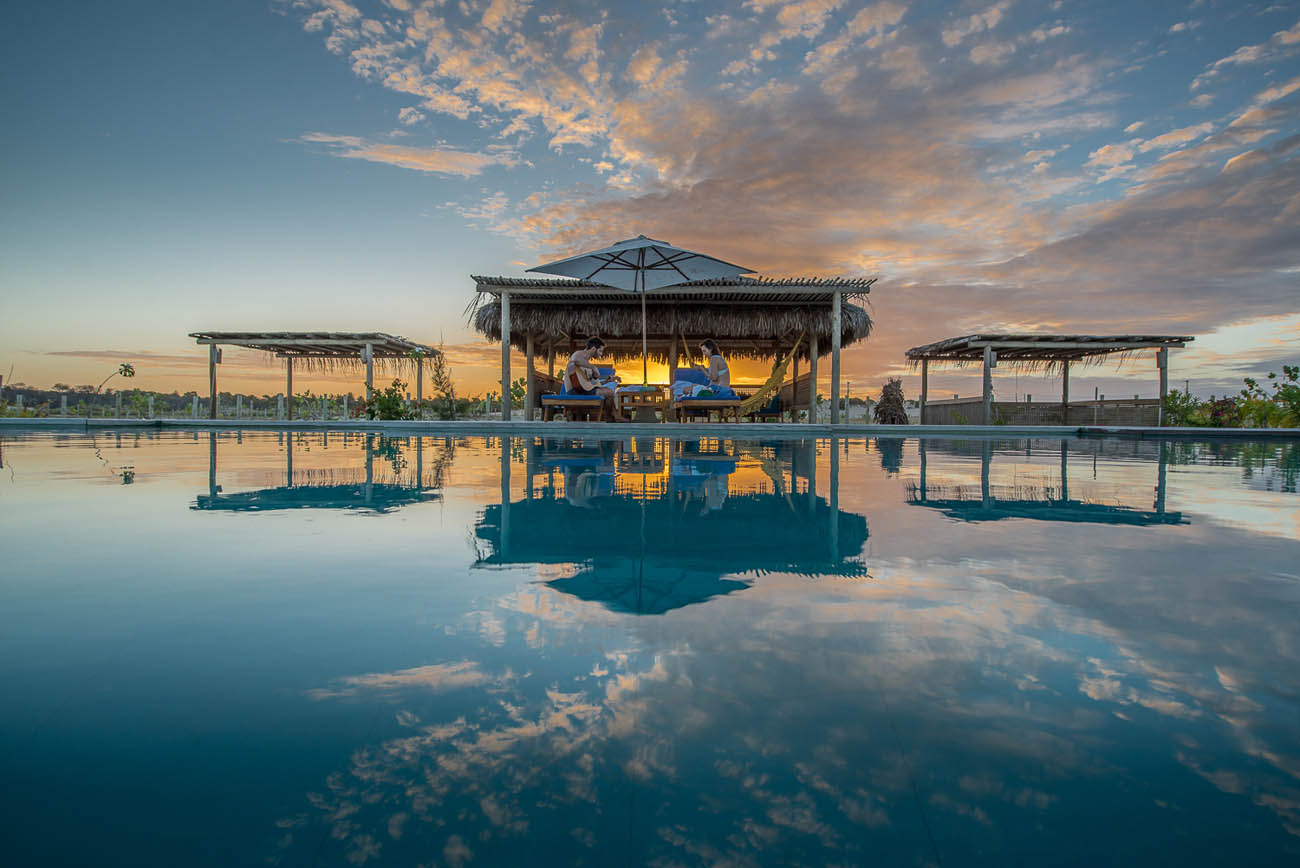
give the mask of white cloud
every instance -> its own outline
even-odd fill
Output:
[[[424,148],[369,141],[360,137],[311,132],[299,137],[303,143],[324,145],[333,156],[386,164],[422,172],[466,177],[478,175],[487,168],[496,165],[513,166],[520,162],[516,153],[504,149],[489,153],[478,153],[447,147]]]
[[[958,20],[941,31],[941,38],[944,44],[949,47],[954,47],[959,44],[967,37],[973,34],[996,28],[1004,14],[1011,4],[1010,0],[1001,0],[983,11]]]

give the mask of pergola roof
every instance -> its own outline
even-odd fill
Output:
[[[371,346],[375,358],[408,358],[414,351],[429,356],[439,352],[436,348],[411,341],[406,338],[378,332],[366,333],[332,332],[197,332],[189,334],[200,344],[231,345],[261,350],[283,357],[329,359],[351,359],[359,356],[367,345]]]
[[[730,303],[736,301],[764,304],[764,303],[829,301],[835,290],[850,296],[866,295],[877,278],[769,277],[737,277],[690,281],[651,291],[647,298],[665,300],[697,299],[702,296]],[[494,277],[470,275],[477,285],[478,292],[499,295],[503,290],[511,293],[512,300],[535,299],[627,302],[639,304],[639,294],[585,280]]]
[[[1181,347],[1195,339],[1190,336],[1146,335],[1077,335],[1028,333],[1024,334],[977,334],[951,338],[909,349],[905,355],[912,361],[945,361],[960,364],[983,362],[985,347],[992,348],[999,362],[1045,364],[1099,357],[1114,353],[1127,353],[1148,348]]]

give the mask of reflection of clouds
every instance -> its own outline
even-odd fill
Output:
[[[443,853],[444,862],[512,862],[526,857],[529,840],[561,829],[548,854],[563,862],[632,845],[647,864],[756,864],[778,851],[811,861],[928,858],[923,815],[950,845],[1003,848],[1005,828],[1028,825],[1041,840],[1079,835],[1079,815],[1169,811],[1166,836],[1224,828],[1206,805],[1234,814],[1249,806],[1259,834],[1300,834],[1300,770],[1294,733],[1280,723],[1294,718],[1294,592],[1255,580],[1295,551],[1293,544],[1211,524],[1177,529],[1091,528],[1010,522],[998,528],[956,528],[939,540],[928,522],[899,528],[893,547],[925,556],[877,555],[868,583],[768,574],[755,579],[752,591],[649,619],[630,618],[535,583],[519,586],[468,616],[467,658],[510,660],[523,674],[466,661],[342,679],[316,696],[370,697],[393,705],[394,732],[355,753],[312,800],[312,815],[348,859],[402,859],[401,853]],[[290,830],[286,850],[305,845],[301,826]],[[1237,560],[1248,539],[1254,554],[1248,573]]]
[[[492,680],[474,661],[423,666],[389,673],[379,673],[341,678],[336,687],[308,690],[308,695],[316,699],[323,699],[357,695],[363,691],[394,691],[403,689],[420,688],[436,692],[453,690],[482,685]]]

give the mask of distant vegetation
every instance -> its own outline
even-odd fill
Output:
[[[901,379],[894,378],[888,380],[882,389],[880,401],[876,405],[874,409],[874,420],[876,424],[901,425],[909,424],[904,398]]]
[[[1199,399],[1186,392],[1171,392],[1166,395],[1163,406],[1164,425],[1174,427],[1219,427],[1300,428],[1300,366],[1285,365],[1281,377],[1270,372],[1264,385],[1252,378],[1244,379],[1245,387],[1238,395],[1208,400]]]

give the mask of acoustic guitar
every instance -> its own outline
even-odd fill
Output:
[[[566,388],[571,392],[591,392],[602,384],[598,381],[589,376],[587,369],[576,365],[566,376]]]

